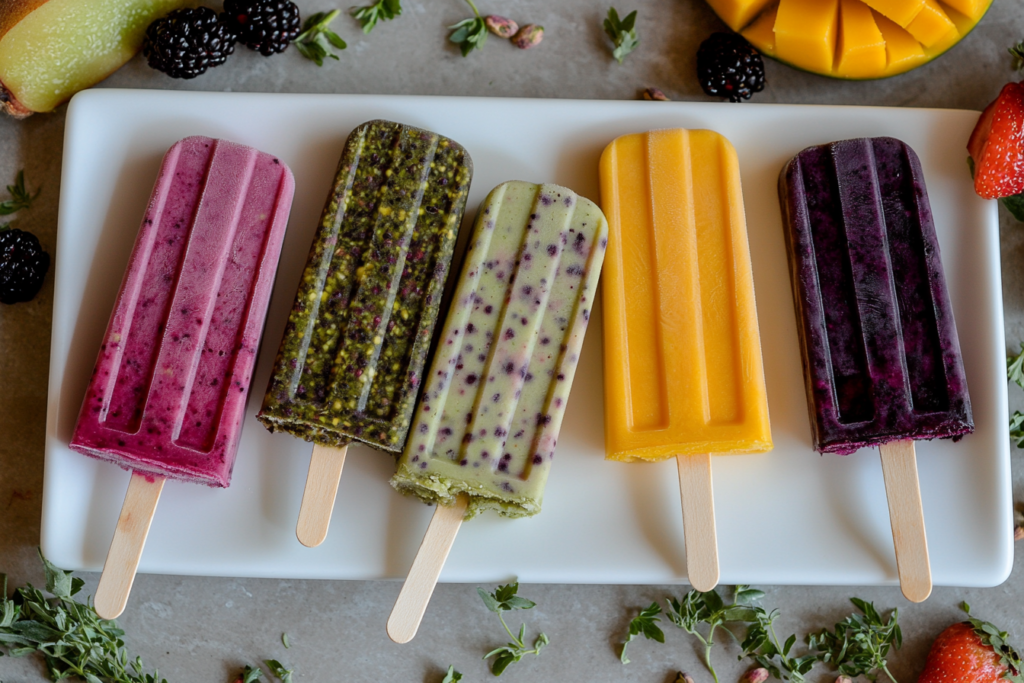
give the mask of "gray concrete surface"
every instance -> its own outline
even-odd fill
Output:
[[[722,25],[701,0],[632,0],[616,3],[621,14],[639,8],[640,48],[620,66],[611,59],[599,24],[609,4],[590,0],[480,0],[481,12],[496,12],[546,26],[546,38],[539,48],[522,53],[493,37],[484,51],[464,59],[445,39],[446,27],[470,14],[461,0],[404,0],[405,14],[364,37],[349,17],[338,18],[335,26],[351,45],[339,60],[319,69],[293,51],[267,59],[241,47],[227,64],[191,82],[174,81],[150,70],[138,57],[100,86],[254,91],[508,96],[525,97],[632,99],[646,86],[658,86],[674,99],[705,100],[694,75],[698,42]],[[139,575],[128,610],[120,620],[127,632],[128,647],[173,683],[230,681],[244,663],[275,656],[296,669],[296,681],[409,681],[438,683],[451,663],[472,682],[491,678],[481,655],[506,641],[497,619],[483,608],[472,585],[439,585],[417,639],[399,647],[386,638],[383,626],[400,586],[396,583],[195,578]],[[540,656],[514,665],[503,678],[510,681],[636,681],[670,683],[679,669],[691,672],[699,683],[710,682],[692,639],[671,626],[666,645],[643,641],[630,646],[633,663],[624,667],[617,660],[617,645],[634,611],[656,599],[683,593],[682,587],[529,585],[521,592],[538,603],[537,609],[512,616],[549,635],[553,644]],[[53,288],[51,275],[35,302],[0,308],[0,567],[14,585],[43,580],[34,549],[39,537],[48,356]],[[983,108],[1013,76],[1006,48],[1024,37],[1024,4],[1019,0],[998,0],[976,30],[946,56],[909,74],[878,82],[839,82],[800,72],[768,60],[766,91],[755,97],[760,102]],[[899,683],[915,680],[932,637],[960,616],[956,606],[966,598],[978,614],[1002,625],[1024,646],[1024,562],[1018,557],[1013,575],[1000,587],[985,590],[940,588],[922,606],[907,603],[896,588],[834,588],[768,587],[765,604],[782,609],[781,631],[802,633],[831,624],[851,610],[847,598],[857,594],[883,608],[899,608],[905,636],[905,647],[890,658]],[[43,191],[38,205],[21,220],[21,227],[36,233],[49,251],[54,249],[64,121],[64,109],[22,121],[0,118],[0,185],[10,181],[20,167]],[[1003,211],[1001,229],[1007,348],[1024,338],[1024,227]],[[0,658],[0,681],[25,683],[48,680],[40,660]],[[735,645],[716,652],[722,682],[736,681],[748,663],[736,661]],[[1024,498],[1021,452],[1013,449],[1015,500]],[[299,0],[303,14],[331,8],[331,4]],[[1011,386],[1011,407],[1024,408],[1024,393]],[[809,679],[815,683],[833,678],[821,667]],[[279,638],[287,631],[293,647],[285,651]],[[86,593],[95,589],[96,575],[87,575]],[[779,545],[797,531],[780,529]]]

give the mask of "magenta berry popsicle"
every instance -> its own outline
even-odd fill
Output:
[[[275,157],[232,142],[192,136],[173,145],[164,158],[103,342],[70,445],[73,450],[139,472],[224,487],[229,485],[243,421],[247,397],[295,187],[291,171]]]
[[[785,166],[780,177],[780,193],[803,357],[814,445],[820,452],[847,454],[863,447],[907,439],[957,438],[975,429],[959,345],[921,165],[915,152],[901,141],[885,137],[842,141],[803,150]]]
[[[429,502],[451,505],[459,494],[469,494],[467,518],[488,507],[513,518],[539,513],[544,489],[589,318],[607,244],[608,225],[597,205],[562,186],[512,181],[493,189],[480,209],[455,296],[416,413],[409,439],[391,483],[395,488]]]

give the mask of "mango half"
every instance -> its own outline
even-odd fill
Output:
[[[982,19],[993,0],[706,0],[712,9],[734,30],[742,35],[764,54],[801,69],[832,77],[850,79],[876,79],[900,74],[931,61],[960,41]]]
[[[0,108],[13,116],[23,117],[35,112],[48,112],[77,92],[102,80],[125,63],[140,49],[146,29],[152,21],[177,8],[193,4],[187,0],[0,0]]]

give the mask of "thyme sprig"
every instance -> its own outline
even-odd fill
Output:
[[[351,8],[350,13],[354,18],[360,22],[364,34],[370,33],[376,25],[379,20],[391,20],[402,14],[401,0],[377,0],[373,4],[365,6]]]
[[[486,660],[495,657],[490,669],[495,676],[500,676],[510,664],[520,661],[526,654],[539,655],[542,649],[550,643],[549,638],[541,631],[534,641],[532,649],[528,649],[525,643],[526,623],[522,624],[517,636],[510,630],[501,613],[507,611],[526,609],[532,609],[537,603],[516,595],[518,588],[518,582],[500,586],[491,594],[480,588],[476,588],[487,609],[498,614],[500,622],[512,641],[503,646],[499,647],[486,654],[482,659]]]

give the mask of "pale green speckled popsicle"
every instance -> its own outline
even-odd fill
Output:
[[[451,505],[459,493],[469,494],[468,518],[489,507],[508,517],[530,516],[540,511],[544,489],[591,310],[607,243],[607,221],[597,205],[562,186],[511,181],[494,188],[480,209],[456,292],[415,416],[409,439],[391,484],[401,492],[416,495],[426,502]]]

